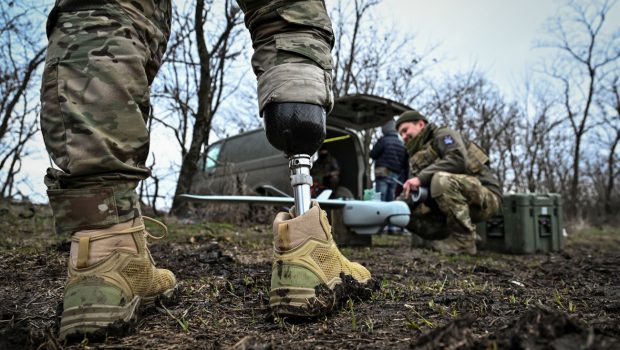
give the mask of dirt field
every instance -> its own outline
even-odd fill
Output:
[[[380,288],[367,300],[350,299],[338,311],[327,317],[305,322],[274,318],[268,306],[271,247],[271,232],[268,226],[237,227],[230,225],[184,224],[167,219],[172,235],[167,241],[153,244],[151,250],[158,265],[169,268],[175,272],[182,286],[180,303],[166,309],[160,308],[146,315],[138,325],[136,334],[122,338],[111,338],[99,343],[62,344],[57,339],[57,307],[61,300],[69,245],[66,240],[50,234],[51,220],[44,210],[37,209],[33,218],[28,211],[2,211],[0,218],[0,349],[116,348],[181,349],[223,348],[234,347],[239,349],[302,348],[333,349],[337,348],[504,349],[620,349],[620,230],[590,230],[571,234],[564,252],[557,254],[518,256],[502,255],[485,252],[476,257],[446,257],[425,250],[409,248],[409,238],[402,236],[375,236],[372,248],[343,248],[347,256],[366,265],[379,282]]]

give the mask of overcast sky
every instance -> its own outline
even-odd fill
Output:
[[[503,92],[509,94],[511,90],[522,84],[526,75],[546,51],[534,48],[534,42],[542,36],[546,19],[556,14],[558,8],[564,1],[548,0],[439,0],[432,1],[412,0],[384,0],[381,4],[373,8],[372,16],[376,18],[377,23],[395,23],[397,28],[403,32],[415,34],[414,44],[421,46],[420,51],[431,46],[438,45],[432,56],[440,60],[441,73],[452,73],[459,70],[468,70],[475,66],[500,87]],[[31,199],[39,201],[46,201],[42,177],[49,162],[39,135],[41,153],[24,164],[24,174],[28,174],[35,194]],[[158,166],[166,162],[166,153],[171,154],[169,146],[164,146],[161,140],[155,140],[151,149],[156,153]],[[608,17],[608,22],[617,28],[620,23],[620,7],[617,3]],[[327,0],[328,8],[333,1]],[[26,193],[31,190],[23,189]]]
[[[521,83],[525,76],[542,56],[550,52],[535,48],[535,43],[544,35],[544,23],[550,17],[556,15],[558,8],[566,1],[548,0],[437,0],[433,1],[413,0],[384,0],[377,8],[376,13],[387,21],[395,21],[399,29],[416,35],[415,42],[421,45],[440,44],[434,53],[441,58],[441,70],[468,70],[474,65],[482,71],[506,93],[510,93],[512,88]],[[620,24],[620,5],[616,4],[606,20],[617,28]]]

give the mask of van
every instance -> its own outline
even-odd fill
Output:
[[[192,194],[218,195],[246,194],[251,195],[294,195],[289,176],[288,160],[282,152],[271,146],[262,127],[254,130],[220,140],[211,144],[202,155],[198,171],[195,175],[192,184]],[[368,177],[370,164],[364,146],[365,131],[379,126],[410,108],[397,102],[381,97],[362,94],[357,94],[336,98],[332,112],[326,118],[326,139],[323,145],[338,162],[340,167],[340,180],[338,189],[332,194],[332,198],[362,198],[364,188],[370,181]]]

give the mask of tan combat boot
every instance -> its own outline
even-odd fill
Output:
[[[446,239],[430,241],[430,248],[435,251],[448,255],[458,255],[463,254],[476,255],[477,253],[475,233],[458,233],[452,232]]]
[[[310,210],[303,215],[295,218],[293,208],[290,213],[279,213],[274,220],[274,261],[272,267],[270,298],[270,305],[274,313],[279,316],[311,317],[324,315],[330,312],[342,302],[350,297],[363,299],[369,297],[372,291],[371,274],[366,268],[357,263],[351,262],[341,254],[334,241],[326,214],[314,201]]]
[[[143,220],[131,221],[115,225],[107,229],[80,231],[72,235],[71,256],[68,266],[68,279],[64,292],[63,311],[61,319],[59,335],[60,339],[102,338],[111,335],[121,336],[131,332],[138,317],[138,311],[154,305],[156,298],[167,302],[174,297],[177,285],[174,274],[168,270],[156,268],[147,246],[146,238],[162,239],[167,235],[167,228],[158,220],[142,217],[161,226],[165,234],[161,237],[155,237],[146,231]]]

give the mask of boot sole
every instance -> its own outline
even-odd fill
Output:
[[[86,338],[93,340],[105,339],[110,336],[117,336],[121,337],[134,332],[139,318],[142,313],[154,307],[158,301],[164,304],[168,305],[177,300],[178,296],[178,285],[156,296],[144,298],[137,296],[123,306],[115,306],[100,304],[93,304],[74,307],[67,309],[62,312],[59,334],[59,339],[71,341]]]
[[[333,279],[329,285],[325,284],[320,284],[314,288],[301,288],[295,287],[275,288],[270,291],[270,306],[274,315],[281,317],[306,318],[314,318],[327,315],[332,312],[350,298],[361,300],[368,299],[374,290],[378,289],[378,283],[373,279],[361,282],[356,280],[351,276],[341,274],[340,278]]]
[[[270,291],[270,306],[275,314],[279,316],[310,317],[314,317],[331,311],[334,307],[336,303],[336,298],[335,287],[343,282],[339,278],[333,282],[331,289],[327,284],[322,284],[313,289],[296,287],[276,288]]]

